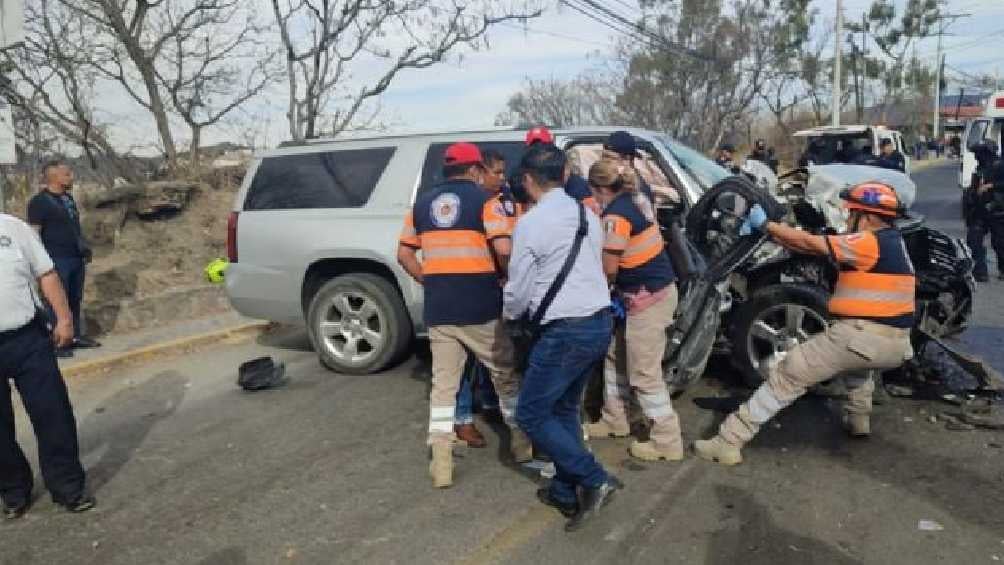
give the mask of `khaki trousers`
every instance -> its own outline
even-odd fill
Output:
[[[430,397],[429,444],[439,441],[451,441],[455,439],[453,428],[456,397],[469,351],[486,367],[499,397],[502,416],[507,425],[514,427],[515,400],[518,393],[519,381],[514,368],[514,350],[513,345],[500,320],[494,320],[484,324],[459,326],[449,325],[432,326],[429,330],[430,347],[432,355],[432,386]]]
[[[834,377],[842,376],[847,386],[849,399],[845,406],[847,413],[868,415],[871,411],[874,386],[871,371],[898,368],[912,353],[909,330],[890,327],[863,320],[840,320],[835,322],[824,332],[793,348],[781,363],[770,372],[770,376],[738,410],[726,418],[720,427],[719,434],[728,443],[740,447],[753,438],[763,424],[813,386]]]
[[[668,288],[669,292],[665,298],[636,314],[629,314],[623,326],[617,327],[604,364],[604,404],[601,418],[614,429],[628,429],[628,406],[632,392],[636,395],[643,413],[652,423],[650,438],[659,447],[674,447],[682,444],[679,419],[672,406],[668,389],[663,377],[662,365],[667,339],[666,328],[671,325],[678,300],[678,292],[675,284]]]

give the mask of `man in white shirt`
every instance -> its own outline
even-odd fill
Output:
[[[95,502],[85,491],[85,474],[80,462],[76,425],[67,390],[56,361],[54,347],[65,347],[73,341],[74,332],[71,312],[58,275],[38,236],[27,224],[12,216],[0,213],[0,495],[6,520],[21,518],[30,505],[33,486],[33,476],[27,460],[16,441],[14,416],[8,379],[12,379],[19,392],[37,437],[40,466],[45,483],[55,502],[72,512],[82,512],[94,508]],[[56,315],[51,335],[41,315],[42,307],[35,293],[36,284]]]
[[[570,518],[565,530],[574,531],[595,515],[622,485],[616,478],[608,474],[583,444],[579,413],[583,390],[592,372],[604,358],[611,339],[612,323],[608,285],[602,266],[603,234],[598,217],[566,194],[562,187],[568,175],[566,157],[560,149],[548,144],[535,144],[529,148],[521,163],[523,185],[536,204],[516,225],[509,268],[509,278],[504,291],[503,314],[509,321],[536,314],[571,253],[577,254],[565,280],[543,313],[540,333],[532,348],[518,398],[516,417],[519,425],[537,446],[553,459],[557,473],[548,489],[539,489],[538,498]],[[578,250],[574,244],[578,231],[585,233]]]

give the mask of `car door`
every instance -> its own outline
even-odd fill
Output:
[[[959,173],[958,183],[960,187],[964,189],[970,186],[972,177],[975,173],[977,168],[977,162],[973,150],[975,146],[984,141],[991,124],[991,119],[979,118],[971,121],[967,126],[963,137],[964,141],[961,148],[962,156]]]

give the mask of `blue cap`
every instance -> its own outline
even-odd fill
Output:
[[[617,131],[610,134],[604,145],[604,148],[624,156],[630,156],[635,157],[639,156],[636,143],[634,138],[629,132],[623,131]]]

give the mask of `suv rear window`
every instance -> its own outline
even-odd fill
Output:
[[[392,147],[286,155],[264,158],[259,166],[249,189],[244,208],[248,210],[303,209],[330,208],[349,208],[365,206],[395,151]]]
[[[442,174],[443,162],[445,152],[451,143],[440,143],[430,145],[423,168],[421,184],[419,188],[419,192],[440,184],[445,180]],[[487,151],[495,151],[500,153],[505,157],[507,177],[517,170],[524,151],[524,144],[520,142],[475,142],[484,156]]]

